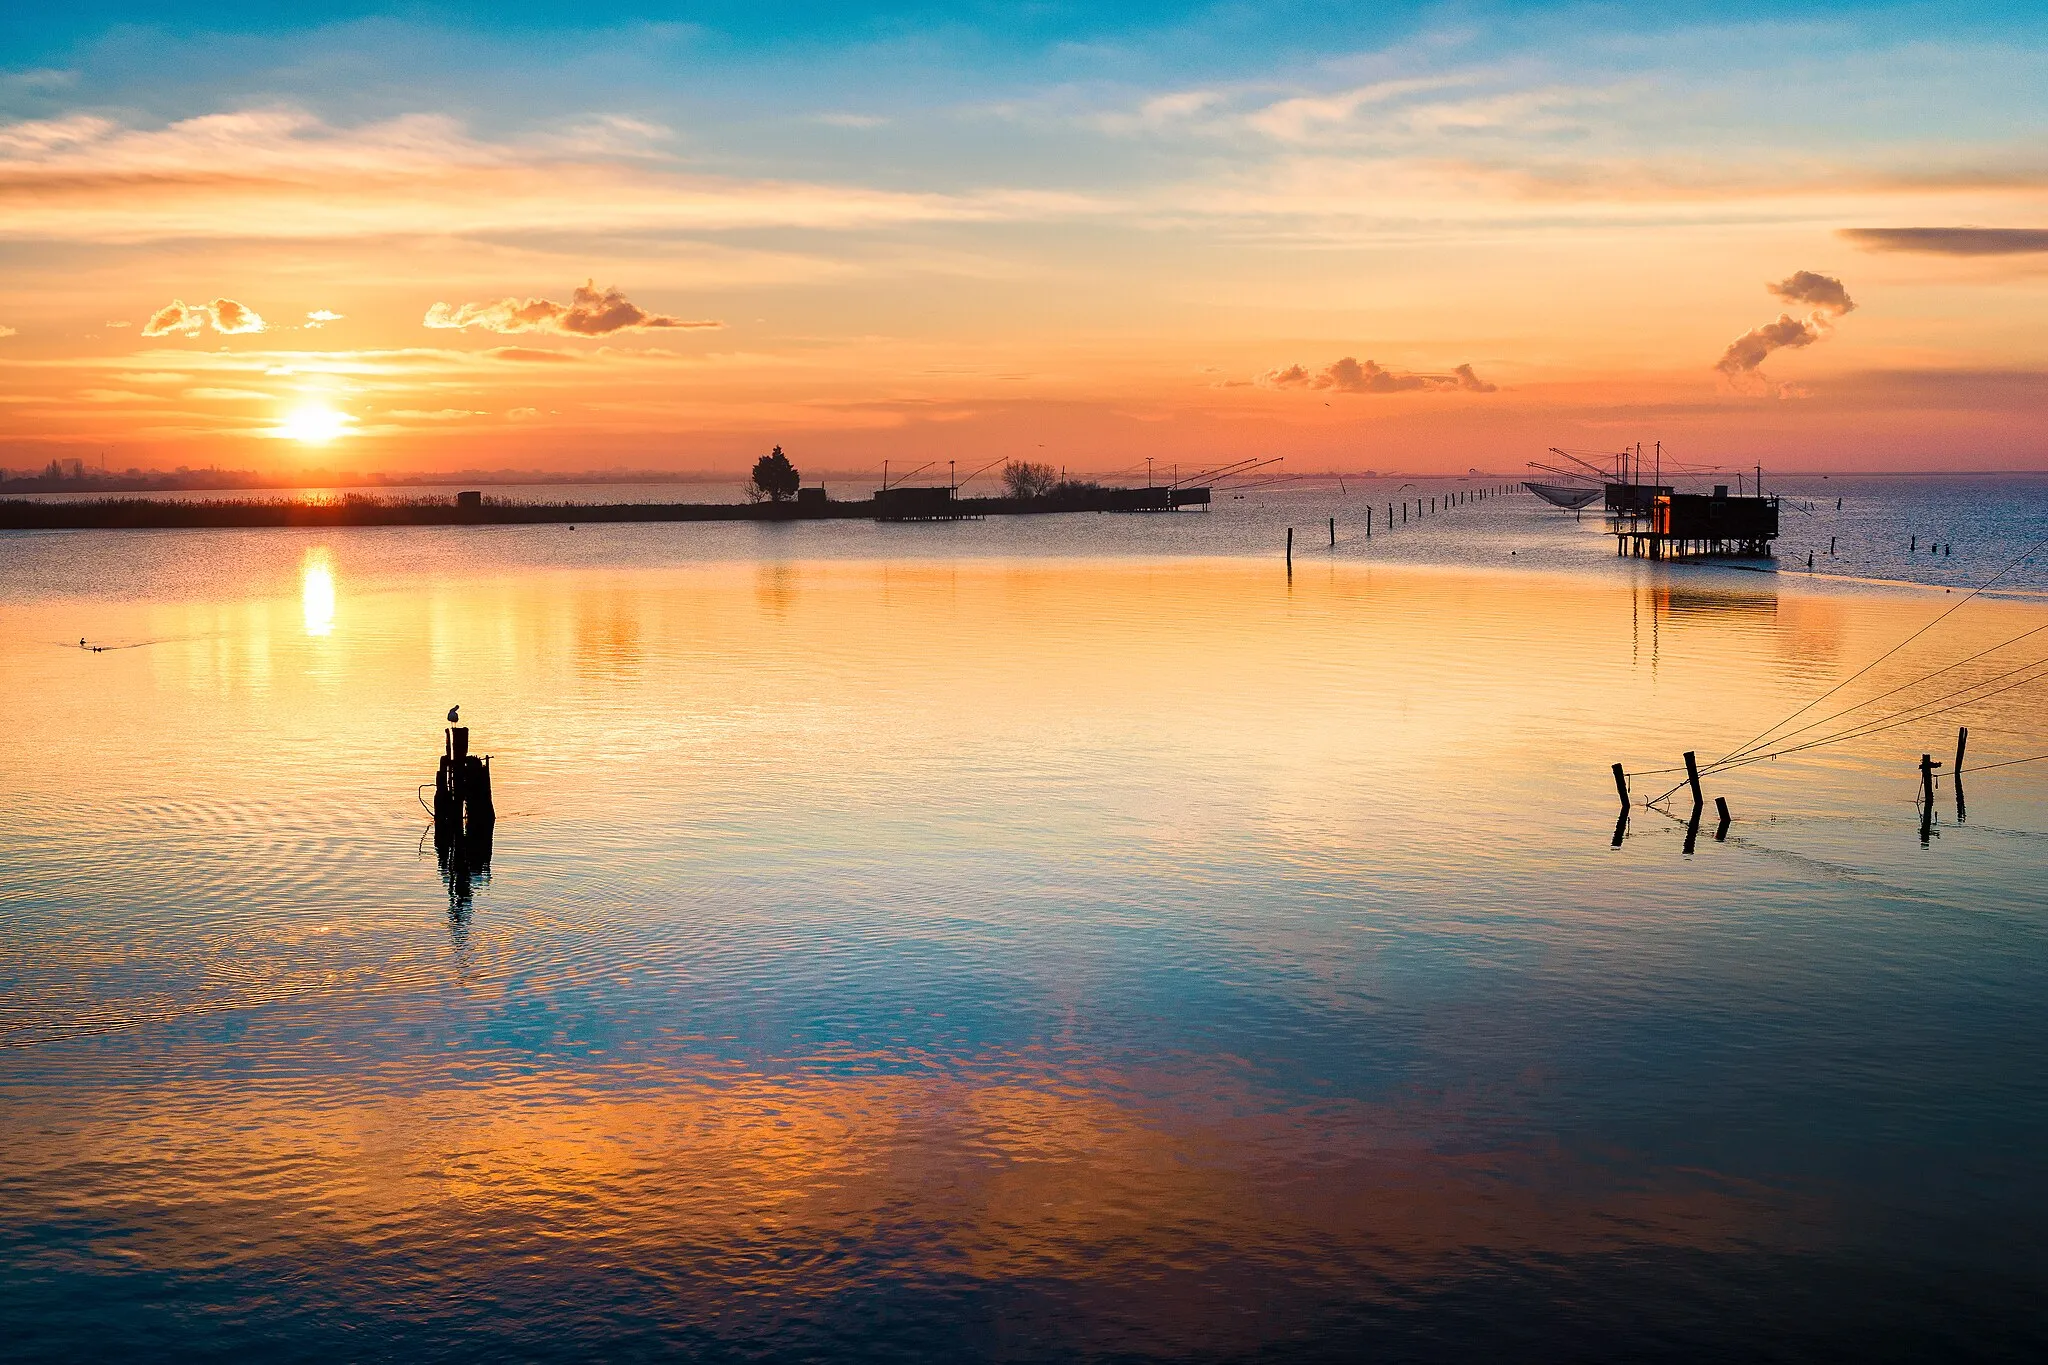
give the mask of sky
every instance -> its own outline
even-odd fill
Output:
[[[390,470],[646,468],[736,474],[777,443],[812,474],[926,460],[1042,459],[1078,471],[1281,455],[1292,470],[1517,471],[1551,446],[1602,451],[1659,439],[1677,459],[1790,469],[2048,469],[2048,10],[2008,6],[1309,4],[418,4],[153,2],[9,7],[0,20],[0,465]]]

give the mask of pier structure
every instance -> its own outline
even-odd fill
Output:
[[[1617,527],[1617,555],[1663,560],[1718,555],[1767,558],[1780,527],[1779,500],[1776,496],[1730,497],[1726,485],[1716,485],[1712,495],[1657,493],[1646,524]]]

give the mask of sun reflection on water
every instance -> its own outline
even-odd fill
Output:
[[[336,612],[336,588],[330,552],[324,547],[317,547],[307,551],[302,567],[302,605],[305,631],[310,636],[326,637],[332,633]]]

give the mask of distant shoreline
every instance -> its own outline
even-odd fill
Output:
[[[285,482],[249,471],[198,471],[53,478],[41,475],[0,479],[0,499],[38,496],[103,497],[164,493],[285,494],[313,491],[378,493],[427,488],[582,487],[669,485],[744,485],[744,472],[658,471],[587,471],[569,474],[509,470],[486,473],[475,471],[381,476],[355,471],[330,471],[338,477],[323,479],[310,475]],[[2048,469],[1835,471],[1773,470],[1766,466],[1766,480],[2048,478]],[[1289,482],[1407,480],[1446,483],[1523,480],[1524,473],[1446,473],[1324,470],[1293,473]],[[815,477],[823,484],[855,484],[880,478],[875,472],[826,470]]]
[[[1159,488],[1075,487],[1036,497],[956,498],[948,488],[911,488],[850,502],[806,495],[800,500],[725,503],[532,503],[486,500],[470,495],[458,498],[385,498],[358,494],[320,503],[284,498],[220,500],[115,497],[67,501],[0,499],[0,530],[60,530],[596,524],[682,522],[780,522],[825,520],[954,521],[1000,516],[1095,512],[1166,513],[1210,503],[1209,489]]]

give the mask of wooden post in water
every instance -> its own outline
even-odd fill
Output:
[[[1622,811],[1626,813],[1630,806],[1630,797],[1623,765],[1618,762],[1612,765],[1612,771]]]
[[[1967,743],[1968,732],[1966,727],[1959,727],[1954,766],[1952,773],[1952,784],[1954,791],[1957,824],[1966,823],[1966,804],[1962,778],[1963,761]]]
[[[1836,557],[1836,537],[1831,536],[1830,541],[1830,557]]]
[[[1933,786],[1933,770],[1940,765],[1933,761],[1930,754],[1923,753],[1921,762],[1922,788],[1922,807],[1921,840],[1924,845],[1929,841],[1931,834],[1934,793]]]
[[[1704,801],[1696,759],[1695,751],[1685,751],[1684,762],[1688,775],[1688,780],[1692,791],[1696,815]]]
[[[1372,533],[1372,518],[1373,510],[1369,504],[1365,509],[1365,534],[1366,538],[1370,538]]]
[[[1286,561],[1289,572],[1291,573],[1292,552],[1294,539],[1294,531],[1291,526],[1287,528],[1286,539]]]
[[[1335,520],[1333,516],[1329,520],[1329,542],[1331,547],[1334,548],[1336,543]]]
[[[461,851],[465,867],[488,865],[495,814],[489,758],[469,753],[468,727],[450,726],[444,733],[444,751],[439,764],[433,810],[435,845],[445,855]]]

